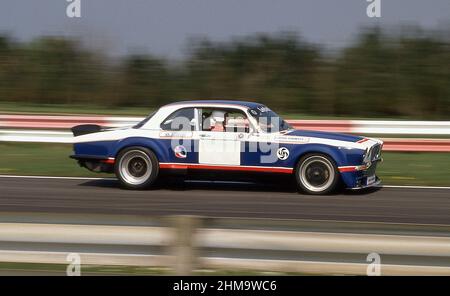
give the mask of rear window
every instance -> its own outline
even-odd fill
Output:
[[[194,121],[195,115],[195,108],[184,108],[176,111],[170,115],[162,122],[160,126],[162,130],[171,131],[195,131],[195,125]]]

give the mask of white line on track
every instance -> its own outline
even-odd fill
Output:
[[[381,185],[378,187],[385,188],[394,188],[419,189],[437,189],[450,190],[450,187],[436,186],[418,186],[400,185]]]
[[[71,180],[115,180],[115,178],[104,178],[84,177],[65,177],[45,176],[36,176],[16,175],[0,175],[0,178],[15,178],[34,179],[52,179]]]
[[[13,178],[36,179],[50,179],[73,180],[116,180],[116,178],[88,177],[69,177],[47,176],[35,176],[29,175],[31,176],[23,175],[0,175],[0,178]],[[386,188],[390,188],[423,189],[433,189],[450,190],[450,187],[438,186],[420,186],[398,185],[381,185],[376,187]],[[211,181],[198,181],[187,181],[192,183],[196,182],[221,183],[236,183],[243,184],[248,182],[233,182]]]

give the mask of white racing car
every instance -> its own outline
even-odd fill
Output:
[[[340,181],[348,188],[362,188],[377,185],[379,181],[375,174],[376,165],[381,159],[382,141],[357,136],[333,133],[295,130],[268,107],[258,103],[239,101],[206,100],[173,103],[162,107],[138,124],[129,128],[107,129],[94,125],[85,125],[77,126],[72,129],[75,137],[74,153],[71,157],[77,160],[80,165],[92,171],[114,173],[124,187],[132,189],[142,189],[151,186],[163,172],[179,174],[207,176],[219,179],[227,175],[237,176],[288,175],[293,176],[302,191],[312,194],[325,194],[333,191]]]

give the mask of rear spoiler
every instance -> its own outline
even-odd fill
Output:
[[[83,125],[78,125],[71,128],[71,130],[74,136],[79,136],[104,131],[104,128],[98,125],[90,124],[87,124]]]

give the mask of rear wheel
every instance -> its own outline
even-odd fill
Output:
[[[146,148],[142,147],[129,147],[120,152],[116,160],[115,169],[115,173],[122,186],[129,189],[142,189],[150,187],[156,180],[159,173],[159,163],[153,152]]]
[[[298,186],[304,192],[317,195],[330,193],[335,190],[339,181],[339,173],[333,160],[328,156],[321,154],[308,154],[301,158],[297,165],[296,172],[296,178]]]

